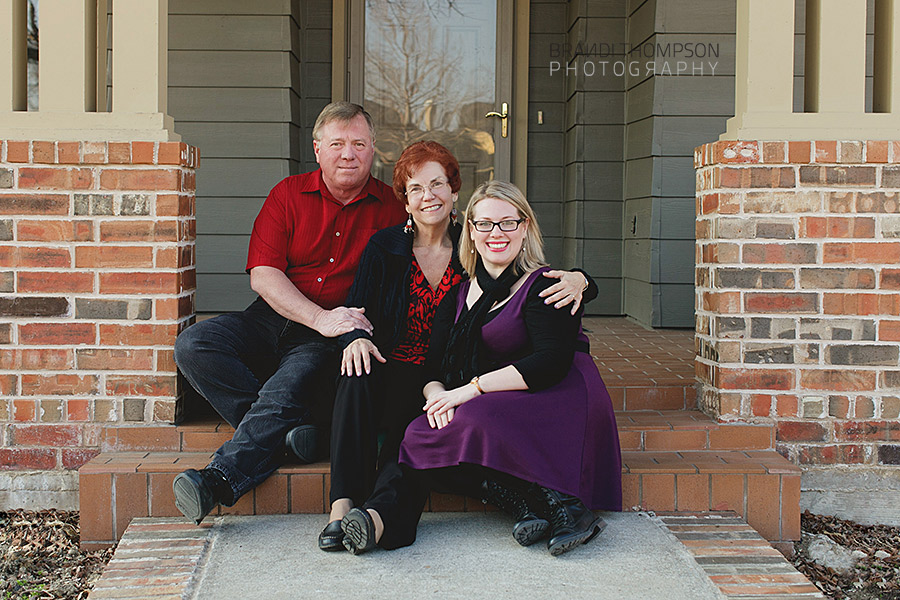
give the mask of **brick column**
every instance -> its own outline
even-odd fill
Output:
[[[199,158],[196,149],[178,142],[74,142],[0,141],[0,424],[0,468],[8,479],[24,472],[39,476],[66,473],[75,481],[75,470],[97,453],[103,426],[118,423],[173,422],[180,391],[173,356],[174,337],[192,320],[195,284],[194,221],[195,169]],[[19,498],[0,498],[0,505],[28,505],[28,489],[40,489],[40,481],[22,486]],[[70,499],[56,502],[64,506],[77,499],[73,490]],[[45,494],[40,506],[48,505]]]
[[[721,141],[697,148],[696,303],[697,368],[703,410],[721,420],[775,421],[778,451],[800,464],[900,464],[900,275],[900,146],[900,142],[868,141],[764,142]]]

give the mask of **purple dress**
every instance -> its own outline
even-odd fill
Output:
[[[565,378],[559,383],[543,390],[488,392],[457,407],[453,421],[443,429],[431,429],[424,414],[410,422],[400,449],[400,462],[416,469],[440,468],[466,463],[482,465],[577,497],[593,510],[621,510],[621,461],[616,423],[610,397],[590,354],[575,351],[573,362]],[[521,349],[529,343],[523,309],[528,291],[545,268],[533,273],[507,303],[482,328],[483,351],[502,367],[521,357]],[[460,316],[470,284],[465,281],[458,292],[456,318]],[[578,337],[586,342],[586,336],[579,331]]]

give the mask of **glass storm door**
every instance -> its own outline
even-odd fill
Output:
[[[445,145],[459,159],[462,181],[460,204],[464,207],[475,186],[491,178],[510,179],[510,115],[512,80],[512,52],[497,50],[512,47],[512,1],[508,0],[358,0],[351,5],[351,32],[363,30],[362,41],[356,35],[350,50],[350,97],[364,105],[375,120],[377,135],[374,175],[390,184],[394,164],[405,147],[416,141],[430,139]]]

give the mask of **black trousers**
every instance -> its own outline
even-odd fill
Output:
[[[420,365],[389,359],[383,364],[373,360],[371,374],[359,376],[341,376],[338,382],[333,411],[331,445],[331,502],[341,498],[350,498],[355,506],[361,506],[372,493],[375,486],[377,470],[389,465],[396,465],[400,445],[406,428],[410,421],[422,414],[424,377],[424,368]],[[380,452],[378,450],[378,432],[384,432],[385,436]]]

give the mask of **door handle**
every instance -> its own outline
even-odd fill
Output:
[[[502,112],[490,111],[485,114],[485,118],[497,117],[501,119],[501,137],[506,138],[508,134],[508,103],[504,102],[501,104]]]

